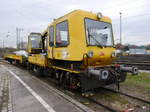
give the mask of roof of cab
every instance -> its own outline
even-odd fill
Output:
[[[60,22],[58,21],[62,21],[73,16],[80,15],[84,15],[88,17],[88,16],[92,17],[91,16],[97,17],[97,15],[98,14],[94,13],[91,12],[78,9],[79,10],[75,10],[67,14],[65,14],[65,15],[60,17],[56,19],[54,19],[54,21],[48,25],[48,27],[54,24],[55,23]],[[111,22],[111,19],[109,17],[105,16],[104,17],[103,15],[102,20],[106,20],[110,22]],[[44,32],[42,34],[46,33],[45,29]]]
[[[97,17],[97,13],[95,13],[91,12],[78,9],[79,10],[75,10],[69,13],[54,20],[50,25],[58,21],[62,21],[61,20],[69,18],[73,16],[80,15],[89,16],[93,16]],[[104,17],[103,15],[102,20],[103,18],[108,20],[111,21],[111,19],[109,17],[105,16]]]

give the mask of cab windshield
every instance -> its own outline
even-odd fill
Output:
[[[111,24],[109,23],[98,21],[90,19],[85,19],[86,30],[86,34],[87,40],[88,45],[95,46],[102,46],[100,47],[105,46],[113,46],[112,30]]]
[[[30,36],[30,40],[31,42],[32,48],[41,48],[42,47],[41,40],[41,36],[39,35],[33,35],[35,36]]]

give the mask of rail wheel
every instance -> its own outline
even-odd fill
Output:
[[[119,78],[119,82],[124,82],[126,79],[127,74],[128,73],[124,72],[119,73],[121,74]]]

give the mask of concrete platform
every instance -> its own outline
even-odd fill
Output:
[[[87,111],[92,112],[92,110],[84,105],[71,98],[58,90],[57,90],[51,86],[43,82],[39,79],[32,75],[26,70],[23,70],[12,65],[0,63],[0,82],[3,83],[1,86],[5,91],[6,97],[7,97],[5,101],[1,102],[2,99],[4,99],[4,91],[0,90],[0,98],[3,98],[1,99],[0,100],[0,111],[5,112],[52,112],[89,112]]]

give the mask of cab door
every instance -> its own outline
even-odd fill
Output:
[[[54,47],[53,49],[54,45],[54,26],[50,26],[48,30],[50,31],[48,31],[49,33],[49,37],[48,41],[49,39],[48,45],[49,43],[48,47],[49,45],[48,50],[48,58],[53,59],[54,57],[54,49],[53,51]]]
[[[55,35],[56,33],[55,42],[54,53],[54,57],[55,59],[64,60],[68,60],[69,56],[68,45],[69,47],[69,34],[68,21],[66,20],[62,22],[56,24],[56,28]]]

